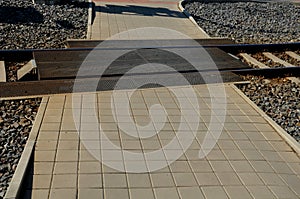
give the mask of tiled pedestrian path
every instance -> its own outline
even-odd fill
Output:
[[[219,104],[226,103],[226,110],[224,127],[218,140],[214,133],[208,140],[212,143],[217,140],[211,152],[205,158],[199,159],[199,153],[211,121],[212,106],[211,102],[212,96],[208,91],[206,85],[194,85],[199,106],[198,108],[192,102],[193,97],[184,92],[184,87],[172,87],[179,93],[179,98],[188,104],[180,107],[176,98],[165,88],[141,89],[136,91],[130,99],[130,114],[132,119],[141,126],[146,125],[155,132],[163,122],[163,130],[149,138],[137,139],[127,134],[115,122],[115,118],[124,128],[133,128],[128,122],[128,117],[123,117],[121,113],[114,118],[111,110],[111,106],[121,105],[111,101],[112,90],[93,93],[76,94],[76,102],[72,101],[72,94],[50,96],[48,101],[46,110],[36,143],[32,168],[26,182],[26,198],[46,199],[87,199],[189,199],[209,198],[213,199],[224,198],[300,198],[300,160],[290,147],[255,109],[242,98],[231,85],[224,85],[226,94],[226,102],[218,100]],[[133,0],[118,0],[105,2],[96,2],[96,16],[92,29],[92,39],[105,39],[117,33],[135,28],[152,27],[161,27],[176,30],[196,39],[207,38],[205,34],[180,13],[177,7],[177,2],[171,1],[160,1],[142,0],[138,2]],[[96,123],[105,131],[105,135],[119,148],[135,153],[141,152],[148,153],[168,145],[174,137],[178,137],[177,132],[181,121],[183,132],[189,134],[198,117],[200,122],[191,145],[186,152],[180,147],[164,150],[163,156],[157,156],[157,161],[139,160],[128,160],[125,155],[119,153],[115,150],[107,150],[104,156],[100,156],[99,149],[99,132],[91,127]],[[92,154],[110,163],[117,162],[125,170],[131,169],[137,164],[144,165],[144,169],[172,160],[173,156],[167,155],[178,153],[183,153],[177,160],[165,167],[158,170],[139,173],[119,171],[111,168],[97,160]],[[160,104],[164,106],[168,114],[167,120],[152,122],[149,117],[149,108],[154,104]],[[128,35],[129,39],[137,39],[140,35],[132,33]],[[182,110],[191,113],[181,120]],[[77,119],[73,117],[74,110],[80,115]],[[123,96],[129,96],[130,91],[124,91]],[[222,110],[213,110],[222,116]],[[213,120],[212,123],[219,124],[221,120]],[[91,99],[95,99],[96,104],[95,109]],[[217,83],[216,89],[223,85]],[[214,99],[220,99],[217,94]],[[133,132],[139,132],[136,128]],[[75,123],[79,124],[76,129]]]
[[[142,35],[134,34],[134,29],[148,27],[157,27],[166,28],[180,32],[194,39],[206,38],[209,36],[204,32],[202,31],[189,20],[178,8],[178,1],[149,1],[125,2],[107,1],[95,2],[96,6],[96,16],[92,28],[92,39],[98,39],[103,40],[123,31],[132,30],[132,33],[128,37],[128,39],[137,39]]]
[[[109,168],[95,159],[82,143],[88,140],[88,136],[80,140],[74,123],[72,107],[72,94],[50,96],[36,145],[34,157],[33,181],[27,193],[33,198],[49,198],[53,199],[74,198],[105,198],[109,199],[125,198],[174,199],[179,198],[186,199],[213,198],[300,198],[300,181],[299,177],[300,169],[300,159],[275,131],[230,85],[226,85],[227,112],[223,131],[217,143],[207,157],[199,159],[199,150],[207,130],[211,114],[210,95],[205,85],[192,86],[196,91],[200,109],[193,111],[200,114],[201,121],[197,133],[196,138],[188,149],[178,160],[166,167],[157,171],[140,173],[127,173]],[[89,122],[93,121],[93,111],[88,100],[95,96],[101,126],[110,140],[120,148],[135,152],[147,152],[158,149],[170,142],[176,134],[176,126],[179,121],[180,111],[178,103],[166,88],[137,90],[131,97],[131,110],[132,116],[139,124],[151,122],[148,117],[148,109],[151,104],[159,103],[165,106],[169,114],[167,122],[160,133],[148,139],[136,139],[124,133],[113,121],[110,103],[111,91],[107,91],[77,95],[80,103],[76,105],[82,114],[78,121],[81,125],[80,135],[91,135],[98,132],[88,131]],[[191,96],[185,96],[184,91],[180,97],[188,102]],[[183,87],[174,87],[178,92],[183,91]],[[111,161],[115,160],[112,149],[111,154]],[[185,130],[189,130],[188,123],[183,123],[187,125]],[[98,151],[95,147],[92,152]],[[122,122],[122,116],[118,121]],[[166,160],[163,156],[161,161]],[[90,143],[97,140],[92,139]]]

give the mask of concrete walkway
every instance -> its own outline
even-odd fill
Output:
[[[50,96],[37,141],[34,155],[33,182],[28,182],[28,195],[32,198],[46,198],[57,199],[70,198],[95,199],[103,198],[112,199],[127,198],[138,199],[143,198],[156,199],[179,198],[186,199],[213,198],[299,198],[300,194],[300,173],[299,158],[271,126],[229,85],[225,85],[227,104],[227,112],[223,131],[217,143],[207,157],[199,159],[199,151],[208,127],[212,110],[210,103],[211,97],[205,85],[192,86],[196,89],[200,110],[193,110],[200,114],[201,121],[197,133],[196,138],[186,152],[172,164],[156,171],[146,172],[138,174],[119,171],[108,167],[98,161],[91,153],[95,154],[99,148],[92,148],[87,143],[93,144],[98,139],[91,139],[96,132],[89,129],[93,120],[93,114],[88,98],[95,97],[100,120],[100,124],[105,133],[113,143],[124,150],[136,152],[147,152],[157,150],[171,141],[175,135],[177,122],[179,122],[180,110],[169,91],[165,88],[145,89],[136,91],[132,98],[132,115],[136,121],[142,122],[149,121],[147,117],[149,104],[159,103],[166,107],[169,114],[168,120],[160,133],[148,139],[136,139],[126,134],[114,123],[110,107],[111,90],[94,94],[90,93],[76,96],[84,106],[78,106],[79,112],[83,113],[78,121],[81,127],[79,131],[76,130],[73,114],[71,94]],[[106,161],[114,161],[118,154],[111,150],[111,156]],[[189,101],[191,96],[180,95],[183,100]],[[173,87],[176,91],[181,91],[183,87]],[[167,160],[164,156],[160,161]],[[78,131],[82,137],[80,141]],[[129,91],[123,92],[129,95]],[[121,116],[119,122],[123,121]]]
[[[147,27],[160,27],[178,31],[194,39],[206,38],[209,36],[204,32],[202,31],[195,25],[182,13],[178,10],[178,1],[151,1],[147,0],[129,1],[115,0],[117,1],[107,1],[95,2],[96,6],[96,16],[92,28],[92,39],[100,40],[104,40],[116,34],[124,31]],[[134,34],[134,30],[129,36],[128,39],[137,39],[143,35]]]
[[[146,139],[137,139],[128,135],[116,123],[111,110],[111,106],[115,107],[121,105],[111,101],[112,90],[93,93],[76,94],[76,102],[72,101],[72,94],[50,96],[47,102],[47,106],[36,144],[31,172],[26,182],[26,198],[46,199],[86,199],[151,199],[248,198],[300,198],[300,159],[287,143],[283,140],[269,123],[230,85],[216,84],[216,89],[224,85],[226,94],[226,110],[224,128],[218,140],[213,134],[208,140],[216,143],[211,151],[205,158],[199,159],[199,153],[211,120],[212,108],[211,102],[212,96],[208,91],[206,85],[193,85],[199,105],[197,109],[192,102],[192,97],[184,92],[184,87],[171,87],[179,93],[179,99],[187,102],[188,106],[179,107],[178,102],[167,88],[138,89],[130,99],[130,112],[133,119],[142,126],[148,124],[154,132],[159,128],[160,121],[152,122],[149,117],[149,107],[154,104],[161,104],[169,115],[164,123],[162,131]],[[131,2],[96,2],[98,11],[93,26],[92,39],[105,39],[117,33],[134,28],[139,28],[153,26],[173,29],[184,33],[193,38],[203,38],[208,37],[177,10],[177,2],[169,1],[130,1]],[[127,160],[125,155],[114,150],[107,150],[105,156],[100,155],[99,150],[99,131],[95,131],[92,127],[96,122],[115,145],[123,150],[135,153],[141,152],[145,153],[158,150],[169,143],[175,136],[180,122],[185,133],[190,134],[193,123],[198,117],[200,121],[194,139],[186,151],[182,148],[174,148],[164,151],[164,155],[158,157],[157,162],[142,160]],[[140,173],[128,172],[113,169],[100,162],[103,161],[124,165],[123,170],[132,170],[136,164],[143,165],[148,171]],[[115,119],[126,128],[133,128],[125,117],[121,114]],[[163,168],[153,171],[148,168],[159,163],[177,160]],[[180,115],[185,111],[192,113],[181,120]],[[183,153],[177,158],[168,156],[168,154]],[[123,91],[123,96],[130,96],[130,90]],[[74,119],[73,112],[79,113],[79,117]],[[136,40],[137,36],[132,34],[127,36]],[[216,125],[222,121],[215,120]],[[220,99],[218,95],[212,98]],[[99,157],[101,161],[91,154]]]

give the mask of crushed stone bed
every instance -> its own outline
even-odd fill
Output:
[[[0,199],[2,199],[6,192],[13,175],[17,167],[18,162],[21,156],[26,143],[38,110],[39,106],[41,102],[41,98],[31,98],[33,99],[10,100],[0,100],[0,165]]]
[[[300,142],[300,106],[299,102],[300,94],[300,85],[290,81],[284,78],[269,79],[265,79],[257,77],[251,77],[250,80],[250,84],[238,85],[239,89],[248,97],[260,108],[297,141]]]
[[[200,27],[204,29],[211,37],[228,37],[233,39],[239,43],[269,43],[292,42],[300,41],[300,28],[299,24],[300,18],[300,8],[291,3],[283,2],[258,3],[256,2],[240,2],[234,3],[230,2],[214,3],[190,2],[185,5],[185,9],[193,16]]]
[[[0,0],[0,49],[34,49],[57,48],[63,48],[65,39],[85,39],[87,30],[88,10],[87,6],[83,3],[60,5],[50,5],[38,4],[34,5],[31,0]]]

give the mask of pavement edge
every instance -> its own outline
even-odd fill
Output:
[[[296,152],[299,157],[300,155],[300,144],[280,126],[271,118],[262,110],[252,101],[235,85],[237,85],[241,83],[237,83],[235,84],[230,84],[230,85],[241,97],[257,111],[268,123],[270,125],[274,128],[274,129],[285,142]]]
[[[88,0],[88,20],[87,29],[87,33],[86,37],[89,41],[91,39],[92,35],[92,29],[93,13],[93,0]]]
[[[178,2],[178,7],[180,11],[184,13],[195,26],[204,34],[208,37],[210,37],[197,23],[195,20],[190,14],[190,13],[182,6],[188,2],[186,0],[182,0]]]
[[[42,98],[42,101],[39,107],[39,109],[37,115],[35,119],[27,141],[15,172],[10,183],[6,193],[4,197],[4,199],[15,199],[19,198],[19,196],[24,178],[25,178],[25,174],[32,154],[39,131],[44,115],[49,98],[48,96]]]

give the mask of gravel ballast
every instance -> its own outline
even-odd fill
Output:
[[[299,23],[300,19],[300,8],[290,3],[281,3],[277,2],[269,3],[241,2],[233,3],[226,2],[218,3],[191,2],[186,4],[185,8],[194,18],[200,27],[204,29],[211,37],[228,37],[233,39],[239,43],[269,43],[292,42],[300,41],[300,27]]]
[[[240,90],[268,115],[288,133],[293,137],[300,143],[300,106],[299,102],[300,92],[300,85],[283,78],[270,80],[256,77],[254,77],[250,80],[250,84],[239,85]]]
[[[6,101],[0,100],[0,161],[1,159],[0,168],[0,199],[4,196],[14,173],[26,143],[34,121],[42,98],[31,98],[33,99],[11,100]]]
[[[267,66],[273,68],[280,68],[284,67],[283,65],[275,62],[271,59],[268,58],[261,53],[258,53],[250,55],[257,60],[261,62]]]
[[[6,62],[5,64],[7,75],[7,82],[16,82],[17,80],[17,71],[25,65],[28,61],[23,61],[25,62]]]
[[[23,49],[30,48],[28,49],[63,48],[64,46],[63,42],[67,39],[86,39],[88,12],[86,4],[81,3],[81,4],[51,5],[38,4],[34,5],[31,0],[0,0],[0,49]]]

